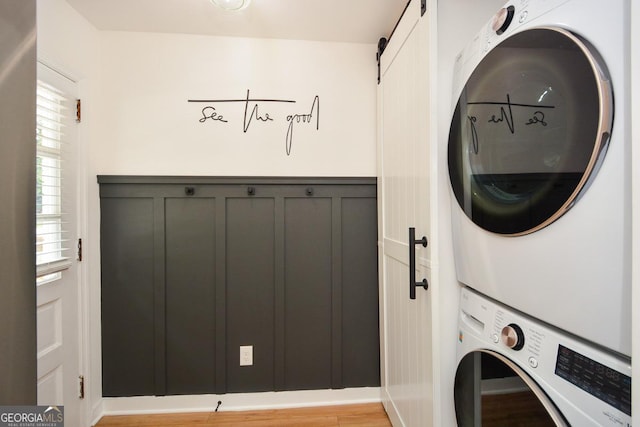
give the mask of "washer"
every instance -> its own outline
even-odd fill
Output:
[[[518,420],[527,420],[527,425],[546,426],[631,426],[631,359],[623,359],[594,347],[586,345],[584,341],[573,338],[466,288],[462,288],[457,357],[458,366],[455,380],[454,393],[456,416],[459,427],[486,425],[505,425],[504,420],[510,420],[509,425],[516,425]]]
[[[493,298],[545,322],[627,356],[631,355],[630,256],[630,158],[628,76],[628,0],[613,0],[605,4],[598,0],[515,0],[508,3],[478,34],[456,59],[454,78],[454,110],[448,145],[449,171],[453,193],[452,221],[457,280]]]

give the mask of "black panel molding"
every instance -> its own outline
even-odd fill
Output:
[[[376,177],[247,177],[195,176],[155,176],[133,175],[98,175],[97,179],[99,184],[168,184],[176,185],[203,184],[230,184],[241,185],[246,187],[255,184],[268,185],[266,184],[284,185],[376,185]]]

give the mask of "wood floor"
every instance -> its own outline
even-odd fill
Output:
[[[127,427],[132,426],[177,427],[186,427],[190,426],[201,427],[290,427],[298,426],[311,427],[392,427],[383,407],[379,402],[370,404],[343,405],[320,407],[253,411],[229,411],[151,415],[121,416],[106,416],[100,420],[96,427]]]

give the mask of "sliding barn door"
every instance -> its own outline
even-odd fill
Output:
[[[410,298],[411,271],[415,271],[415,282],[430,281],[430,245],[410,241],[408,229],[415,228],[415,239],[430,238],[429,171],[430,162],[428,145],[429,123],[429,110],[428,23],[427,14],[421,15],[420,2],[414,0],[409,5],[381,58],[381,80],[378,91],[378,158],[379,192],[380,280],[382,284],[382,363],[383,400],[394,426],[433,426],[432,320],[432,292],[421,287],[415,288],[415,299]],[[410,252],[415,249],[415,262],[411,262]]]

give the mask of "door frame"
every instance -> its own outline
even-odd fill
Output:
[[[87,270],[79,258],[80,250],[77,241],[69,241],[69,258],[73,260],[73,266],[65,272],[75,275],[76,297],[77,339],[77,373],[73,376],[79,397],[80,392],[81,376],[83,377],[84,387],[84,398],[78,398],[78,410],[77,419],[84,425],[91,425],[90,412],[91,402],[87,379],[90,369],[89,356],[90,352],[89,331],[89,294],[87,290],[88,276]],[[87,144],[81,144],[83,127],[81,121],[76,121],[76,128],[74,164],[74,181],[70,189],[74,194],[75,206],[73,231],[75,237],[80,239],[87,234],[87,224],[88,212],[87,205],[88,195],[87,169],[88,161]],[[71,96],[80,99],[82,94],[82,88],[79,80],[65,70],[51,64],[45,59],[37,58],[37,70],[44,68],[48,74],[58,75],[62,79],[66,79],[73,88]],[[39,70],[35,77],[39,79]]]

